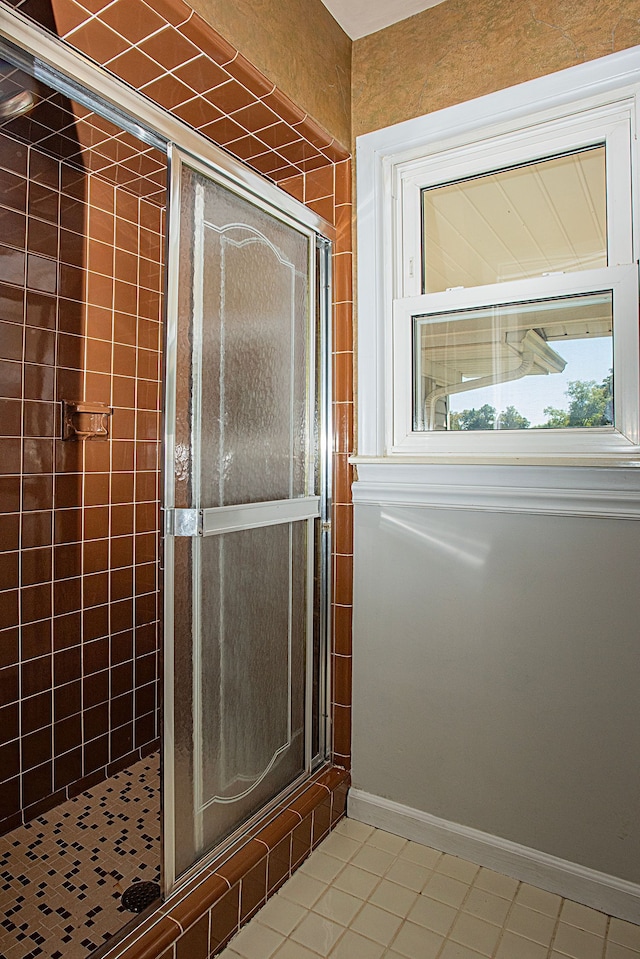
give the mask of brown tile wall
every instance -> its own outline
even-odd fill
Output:
[[[347,456],[353,449],[353,343],[352,326],[351,165],[345,150],[257,70],[182,0],[83,0],[2,0],[46,26],[54,19],[59,35],[174,113],[336,225],[337,235],[333,262],[334,304],[333,355],[334,393],[334,528],[333,595],[334,599],[333,688],[334,749],[336,762],[348,767],[350,754],[352,543],[351,469]]]
[[[187,122],[335,224],[333,364],[334,382],[334,493],[333,622],[332,653],[333,673],[334,767],[304,792],[299,804],[283,809],[265,835],[252,837],[229,873],[207,869],[184,898],[186,914],[174,914],[171,900],[114,953],[128,958],[201,959],[218,951],[248,915],[297,866],[344,813],[350,760],[352,523],[348,454],[353,449],[353,358],[351,264],[351,163],[343,148],[181,0],[82,0],[3,0],[50,28],[53,20],[60,35]]]
[[[157,553],[163,209],[3,134],[0,138],[0,407],[0,590],[0,831],[13,828],[148,751],[157,739],[158,613]],[[109,441],[61,441],[61,400],[95,400],[114,407]]]

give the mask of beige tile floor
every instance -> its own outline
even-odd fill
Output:
[[[596,959],[640,959],[640,926],[625,922],[471,863],[352,820],[343,820],[332,834],[254,918],[235,937],[221,955],[225,959],[374,959]]]

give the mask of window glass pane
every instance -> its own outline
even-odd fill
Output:
[[[501,430],[547,428],[593,428],[613,425],[613,309],[612,292],[603,292],[414,317],[414,430]]]
[[[541,275],[549,272],[591,269],[607,266],[605,146],[598,147],[427,189],[422,192],[423,246],[423,292],[435,292],[458,286],[470,287]]]

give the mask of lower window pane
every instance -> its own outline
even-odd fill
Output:
[[[429,431],[599,428],[613,425],[613,304],[611,291],[434,314],[414,316],[414,431]]]

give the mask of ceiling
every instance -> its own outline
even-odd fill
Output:
[[[352,40],[366,36],[444,1],[442,0],[321,0],[335,19]]]

